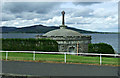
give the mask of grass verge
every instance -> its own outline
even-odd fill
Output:
[[[70,55],[66,55],[67,60],[66,58],[67,63],[76,63],[91,64],[95,64],[99,65],[100,58],[96,56],[97,57],[89,56],[84,56]],[[35,57],[35,61],[44,62],[59,62],[64,63],[64,55],[62,54],[36,54]],[[16,53],[10,52],[12,53],[8,53],[8,59],[7,60],[22,61],[29,61],[33,60],[33,54],[31,53]],[[102,65],[113,65],[118,66],[118,61],[120,58],[108,57],[102,57]],[[2,55],[2,60],[6,60],[6,53],[3,52]]]

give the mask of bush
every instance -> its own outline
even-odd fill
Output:
[[[58,45],[56,41],[55,40],[45,39],[34,39],[30,38],[32,39],[2,39],[2,50],[9,51],[48,51],[49,52],[54,51],[58,51]]]
[[[94,44],[89,44],[88,47],[88,52],[91,53],[96,53],[109,54],[114,54],[115,53],[114,50],[111,45],[104,43],[98,43]]]

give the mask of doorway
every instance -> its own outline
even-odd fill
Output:
[[[70,53],[74,53],[75,52],[75,48],[76,47],[73,46],[69,47],[69,51]]]

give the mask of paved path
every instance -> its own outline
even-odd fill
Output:
[[[106,66],[101,66],[89,65],[73,64],[60,64],[46,63],[30,62],[19,62],[15,61],[17,62],[13,61],[2,61],[2,69],[3,71],[1,72],[6,73],[19,74],[30,75],[45,76],[118,76],[118,67]]]

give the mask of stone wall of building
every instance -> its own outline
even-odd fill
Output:
[[[80,52],[88,52],[88,45],[90,42],[88,41],[89,43],[86,43],[85,45],[84,40],[83,43],[77,43],[81,41],[77,41],[75,42],[73,41],[73,44],[71,43],[72,41],[71,42],[68,42],[68,43],[70,43],[70,44],[65,44],[65,40],[63,44],[59,44],[59,50],[60,52],[70,52],[70,49],[71,47],[74,47],[75,50],[74,50],[74,52],[77,52],[77,44],[78,44],[78,50],[80,54]],[[61,40],[60,43],[62,42]],[[59,41],[57,41],[59,43]],[[67,42],[66,43],[67,43]]]
[[[80,54],[81,51],[82,52],[88,52],[88,44],[91,43],[91,36],[65,36],[67,37],[59,36],[52,36],[48,37],[44,36],[41,36],[37,38],[46,38],[56,40],[58,44],[59,51],[62,52],[77,52],[77,47]],[[77,46],[78,43],[78,48]]]

